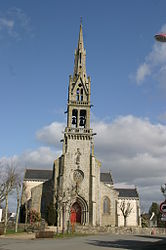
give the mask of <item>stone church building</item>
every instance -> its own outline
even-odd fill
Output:
[[[86,67],[86,51],[84,47],[83,39],[82,24],[81,24],[79,33],[78,46],[75,52],[74,70],[73,75],[69,77],[67,113],[67,124],[64,133],[62,155],[54,161],[53,170],[44,170],[26,169],[24,177],[24,187],[22,195],[22,208],[27,200],[30,208],[36,209],[40,213],[42,218],[46,218],[47,209],[49,204],[54,204],[57,212],[57,223],[59,227],[66,229],[69,222],[75,222],[83,225],[102,226],[119,226],[123,225],[123,216],[120,207],[120,203],[124,201],[127,204],[131,203],[132,210],[127,219],[127,226],[140,226],[140,213],[139,196],[136,189],[115,189],[111,173],[106,173],[102,172],[101,162],[95,157],[94,150],[94,138],[95,134],[90,126],[90,110],[92,105],[90,100],[91,92],[91,80],[89,76],[87,78]]]

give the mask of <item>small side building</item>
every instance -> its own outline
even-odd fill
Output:
[[[33,209],[40,213],[42,218],[45,218],[45,214],[47,210],[47,206],[49,205],[52,200],[52,178],[53,172],[52,170],[30,169],[26,169],[25,171],[22,190],[21,204],[20,213],[20,222],[25,222],[25,215],[26,205],[28,209],[34,208]]]
[[[128,213],[126,221],[126,226],[141,226],[140,206],[139,194],[136,188],[116,188],[116,191],[118,191],[117,209],[117,225],[120,226],[124,226],[124,217],[121,209],[120,208],[123,204],[124,206],[125,211],[127,210],[127,206],[129,206],[130,210],[132,211]]]

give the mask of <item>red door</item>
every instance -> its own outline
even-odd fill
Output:
[[[71,212],[71,224],[77,223],[81,223],[81,209],[80,205],[76,202],[72,205]]]
[[[71,217],[70,215],[71,224],[75,224],[76,222],[76,213],[74,209],[72,207],[71,210]]]

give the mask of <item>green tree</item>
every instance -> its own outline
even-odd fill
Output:
[[[55,206],[53,203],[50,203],[48,207],[47,208],[46,220],[49,226],[50,225],[55,225],[57,220],[57,214]]]
[[[148,227],[149,227],[149,215],[145,213],[146,214],[142,214],[141,217],[141,224],[143,228]]]
[[[151,216],[154,211],[154,214],[158,217],[160,213],[159,205],[155,202],[152,202],[152,204],[149,209],[149,215]]]
[[[155,214],[157,221],[157,227],[165,227],[165,222],[164,222],[161,220],[162,214],[160,211],[159,204],[155,202],[152,202],[152,204],[149,209],[149,215],[151,216],[154,211],[154,215]]]

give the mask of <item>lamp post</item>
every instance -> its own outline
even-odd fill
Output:
[[[160,207],[160,211],[162,214],[161,220],[164,221],[165,221],[165,233],[166,231],[166,183],[162,185],[161,186],[161,192],[162,192],[165,199],[164,202],[161,202]],[[159,33],[154,36],[154,37],[157,42],[165,43],[166,41],[166,33]]]
[[[154,35],[155,40],[158,42],[163,42],[161,43],[166,42],[166,33],[156,33],[158,34]],[[162,192],[165,199],[165,203],[166,201],[166,183],[162,185],[161,188],[161,192]]]
[[[165,201],[160,204],[160,211],[162,214],[161,220],[164,221],[165,221],[165,234],[166,232],[166,183],[162,185],[161,188],[161,192],[162,192],[165,199]]]
[[[154,35],[155,40],[158,42],[163,42],[161,43],[166,42],[166,33],[161,33],[163,32],[159,33],[158,33]],[[165,202],[166,200],[166,183],[161,186],[161,191],[163,194],[165,198]]]
[[[162,185],[161,188],[161,192],[162,192],[166,202],[166,183]]]
[[[154,38],[157,40],[155,41],[162,42],[166,42],[166,33],[159,33],[154,36]]]

